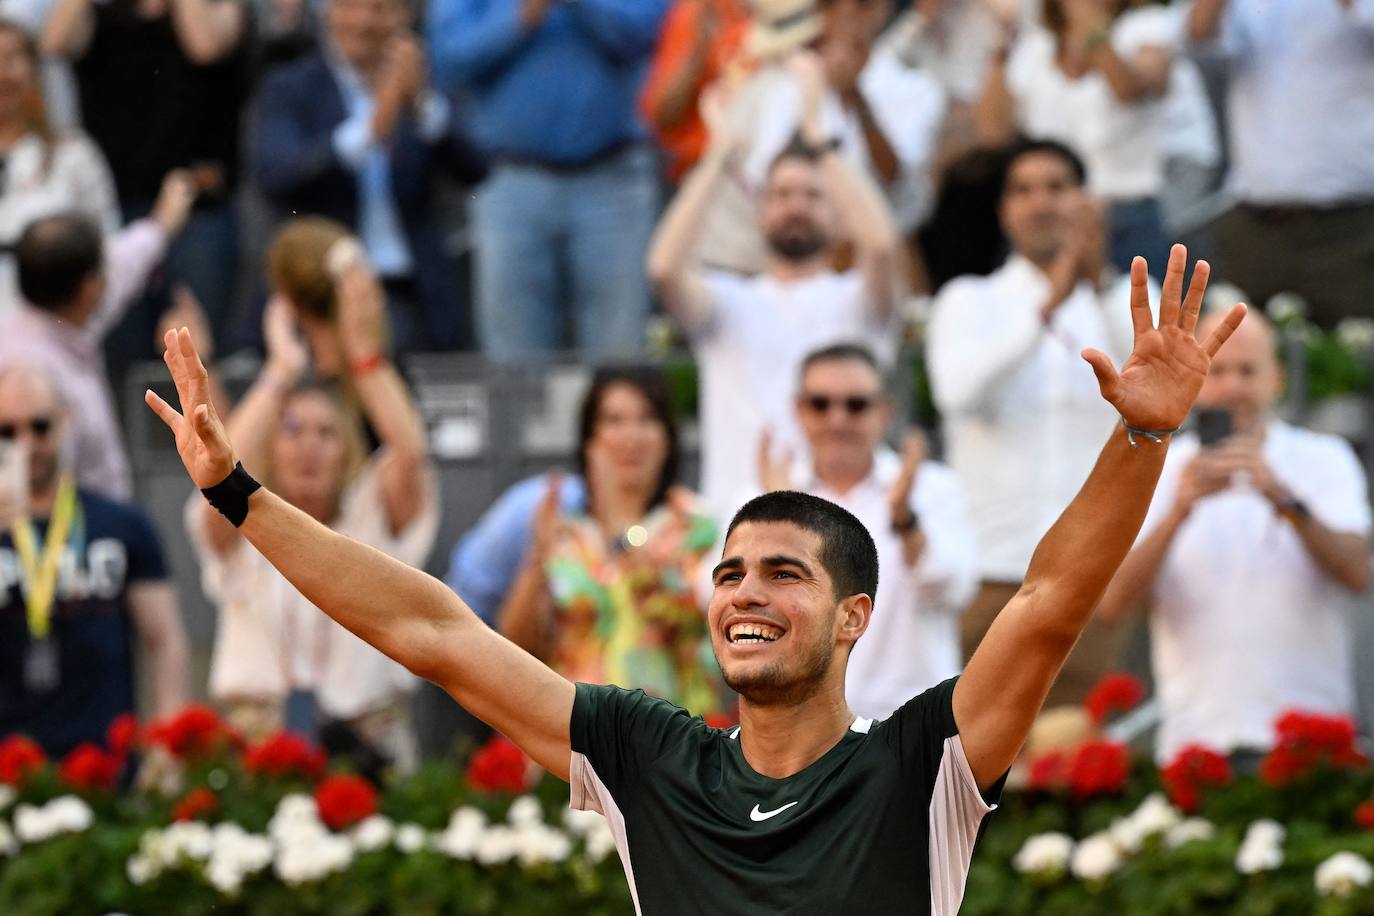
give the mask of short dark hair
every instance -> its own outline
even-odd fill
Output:
[[[583,479],[587,479],[586,449],[595,432],[601,404],[609,388],[618,384],[628,385],[636,390],[646,399],[655,418],[663,427],[667,440],[667,455],[649,504],[651,510],[666,501],[668,491],[677,481],[680,462],[679,437],[671,388],[663,371],[655,366],[630,364],[603,366],[595,371],[589,390],[582,403],[579,424],[578,470]]]
[[[845,342],[830,345],[813,351],[803,359],[799,377],[804,378],[811,368],[818,363],[837,361],[857,361],[865,364],[881,377],[882,370],[872,350],[864,345],[856,343]]]
[[[1040,138],[1027,138],[1023,137],[1006,151],[998,195],[999,200],[1005,195],[1008,178],[1016,163],[1022,158],[1029,155],[1044,154],[1054,156],[1062,160],[1070,169],[1080,187],[1087,183],[1087,170],[1084,161],[1072,148],[1056,140]]]
[[[769,179],[780,165],[786,161],[797,160],[813,166],[818,164],[821,159],[821,152],[816,148],[804,142],[799,133],[792,137],[788,143],[770,162],[766,173]]]
[[[858,594],[865,594],[875,601],[879,577],[878,553],[872,535],[855,516],[840,506],[819,497],[795,491],[776,491],[756,497],[745,504],[735,515],[726,532],[726,541],[739,525],[746,523],[788,523],[815,534],[821,539],[820,561],[832,580],[834,594],[837,600]]]
[[[101,270],[103,262],[103,239],[99,227],[86,215],[75,212],[65,212],[37,219],[26,226],[15,247],[18,281],[21,294],[33,306],[50,311],[72,304],[83,282]]]

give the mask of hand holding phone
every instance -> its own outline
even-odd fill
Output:
[[[1195,412],[1197,429],[1200,445],[1204,448],[1211,448],[1232,435],[1234,428],[1234,417],[1228,409],[1215,407],[1200,407]]]

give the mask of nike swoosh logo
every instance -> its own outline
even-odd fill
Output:
[[[794,801],[772,811],[766,812],[761,811],[759,806],[756,804],[750,814],[751,821],[758,822],[765,821],[785,811],[798,804],[800,802]]]

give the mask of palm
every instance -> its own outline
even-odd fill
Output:
[[[146,393],[145,400],[175,435],[177,449],[183,463],[196,486],[203,489],[220,483],[232,472],[235,462],[232,448],[210,401],[208,374],[197,353],[187,329],[168,330],[164,340],[167,348],[164,358],[176,386],[182,411],[177,411],[150,390]]]
[[[1185,299],[1181,286],[1187,251],[1180,245],[1174,247],[1161,293],[1159,327],[1155,327],[1150,311],[1145,261],[1137,257],[1132,266],[1131,308],[1135,334],[1133,351],[1119,373],[1105,354],[1094,349],[1083,353],[1097,375],[1103,397],[1113,405],[1129,427],[1148,430],[1171,430],[1182,424],[1194,402],[1207,375],[1212,357],[1244,318],[1245,307],[1237,304],[1204,343],[1193,336],[1210,272],[1207,263],[1199,261]]]

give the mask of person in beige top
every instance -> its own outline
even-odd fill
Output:
[[[424,565],[438,526],[438,493],[419,415],[399,373],[381,354],[384,295],[376,277],[359,261],[337,273],[336,331],[346,370],[343,385],[301,381],[312,361],[298,336],[290,304],[280,294],[269,304],[265,324],[268,357],[259,376],[228,419],[246,467],[268,479],[294,505],[333,529],[370,545],[412,566]],[[220,611],[210,678],[210,695],[227,708],[228,719],[252,738],[286,728],[309,733],[317,720],[324,743],[341,751],[361,749],[366,759],[387,761],[404,770],[416,762],[407,700],[417,681],[406,670],[322,615],[196,493],[186,508],[187,527],[202,562],[204,587]],[[369,457],[353,397],[382,444]]]

